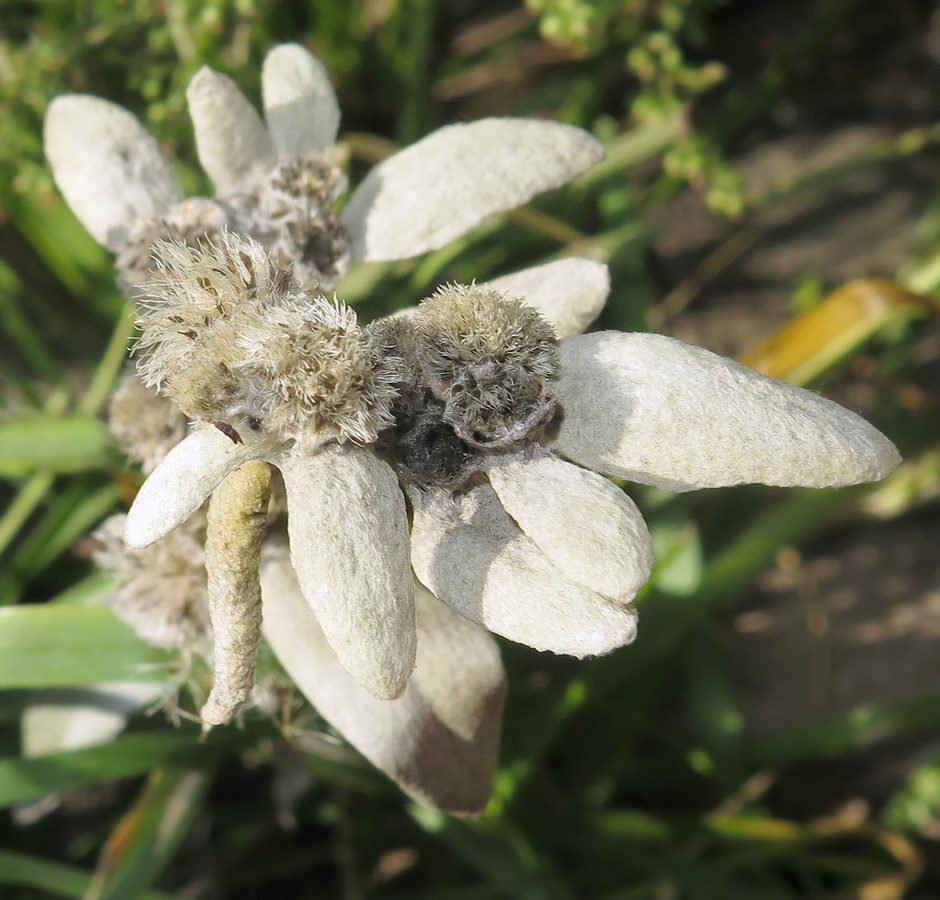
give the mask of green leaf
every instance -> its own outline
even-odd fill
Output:
[[[84,870],[34,856],[6,850],[0,850],[0,881],[3,885],[31,887],[68,897],[80,898],[84,897],[92,884],[92,875]],[[144,890],[133,896],[140,900],[173,900],[171,895],[161,892],[149,890]]]
[[[88,685],[106,681],[157,680],[168,670],[174,658],[169,653],[152,647],[138,638],[109,608],[72,605],[23,605],[0,609],[0,688],[66,687]]]
[[[138,733],[119,737],[109,744],[28,759],[16,758],[0,759],[0,808],[35,799],[60,791],[101,781],[142,775],[163,767],[193,766],[210,763],[217,758],[220,749],[231,749],[251,739],[248,733],[227,729],[202,741],[198,732],[187,731]]]
[[[36,414],[27,414],[0,424],[0,476],[15,477],[39,470],[50,470],[62,472],[74,472],[106,467],[114,463],[116,458],[110,444],[107,428],[103,422],[89,417],[52,417]]]
[[[171,860],[187,832],[200,808],[211,782],[210,772],[201,770],[160,769],[152,773],[143,791],[135,804],[121,819],[103,849],[94,885],[85,900],[118,900],[137,896],[155,880]]]
[[[86,484],[72,484],[61,494],[55,497],[27,537],[21,539],[4,572],[0,576],[0,605],[11,605],[17,601],[29,580],[37,576],[76,541],[104,518],[120,499],[119,491],[115,483],[109,482],[92,492]]]

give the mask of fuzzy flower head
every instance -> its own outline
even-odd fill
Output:
[[[424,485],[458,486],[476,472],[486,451],[517,449],[535,444],[556,408],[552,382],[558,371],[557,344],[554,329],[536,310],[519,299],[508,297],[491,287],[450,284],[414,308],[373,325],[402,359],[406,375],[399,400],[395,406],[395,431],[385,440],[389,456],[402,478]]]
[[[277,443],[322,441],[325,436],[367,444],[375,440],[379,431],[391,423],[390,407],[400,376],[396,358],[389,356],[374,335],[359,326],[352,310],[338,302],[304,293],[260,245],[225,232],[218,240],[193,247],[178,242],[156,244],[158,279],[145,286],[141,300],[140,373],[147,383],[173,399],[186,415],[197,421],[213,424],[238,443],[247,430]]]
[[[415,663],[414,586],[407,559],[407,515],[393,471],[369,447],[390,424],[403,364],[384,337],[358,325],[354,313],[340,303],[300,291],[269,251],[250,239],[229,233],[197,247],[165,242],[156,244],[158,277],[141,300],[141,371],[144,381],[175,401],[197,423],[191,435],[174,447],[144,483],[124,525],[129,549],[146,547],[188,519],[211,495],[206,550],[210,610],[215,636],[216,686],[202,714],[210,725],[228,720],[247,699],[260,632],[259,560],[270,491],[270,465],[280,469],[286,491],[292,557],[305,593],[341,663],[379,697],[396,697],[403,691]],[[360,543],[383,550],[365,559],[355,548]],[[345,512],[357,523],[354,530],[341,524]]]
[[[355,262],[403,259],[439,248],[491,217],[527,202],[538,194],[568,182],[603,157],[601,145],[579,128],[542,120],[495,118],[446,126],[378,164],[339,209],[348,184],[336,148],[340,112],[325,66],[303,47],[287,43],[269,51],[262,70],[263,119],[228,77],[203,66],[193,77],[186,91],[199,160],[215,189],[215,196],[186,198],[172,166],[158,144],[134,116],[108,101],[87,95],[64,95],[51,103],[45,120],[44,143],[56,182],[69,205],[96,240],[117,254],[117,265],[125,291],[135,296],[139,285],[152,280],[152,253],[158,241],[180,241],[193,246],[226,230],[249,236],[265,247],[302,288],[329,291]]]
[[[550,419],[555,405],[549,381],[557,374],[558,364],[555,331],[536,311],[517,298],[509,298],[490,288],[449,285],[420,305],[411,320],[415,331],[415,360],[420,382],[435,400],[443,404],[442,417],[462,440],[473,446],[488,449],[509,448],[529,441]]]

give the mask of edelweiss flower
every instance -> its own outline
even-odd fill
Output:
[[[476,625],[540,649],[580,656],[610,652],[636,636],[636,613],[630,602],[651,571],[652,553],[646,525],[631,499],[598,471],[676,490],[760,480],[773,484],[839,485],[880,478],[899,461],[893,445],[858,416],[815,394],[775,381],[702,350],[657,335],[577,334],[595,315],[609,291],[605,267],[586,260],[562,260],[483,285],[446,287],[418,306],[362,329],[341,305],[299,292],[258,244],[230,235],[196,249],[180,244],[158,244],[161,276],[142,303],[142,372],[202,424],[168,454],[146,481],[126,520],[127,545],[144,547],[182,523],[212,494],[205,551],[217,680],[202,716],[207,723],[226,721],[249,698],[263,599],[265,636],[285,668],[314,706],[372,761],[418,799],[458,812],[481,810],[497,755],[505,676],[494,641]],[[276,537],[261,547],[269,462],[282,471],[287,491],[290,550]],[[577,288],[565,304],[573,274]]]
[[[764,376],[708,352],[659,335],[604,333],[555,339],[552,327],[530,304],[502,293],[513,279],[490,286],[448,286],[416,308],[361,329],[343,315],[339,342],[319,301],[283,296],[258,246],[231,237],[210,252],[173,247],[157,297],[175,299],[164,312],[168,338],[145,322],[143,341],[156,355],[142,363],[153,382],[168,389],[191,415],[208,423],[178,445],[146,481],[127,519],[127,544],[142,547],[184,521],[230,473],[250,460],[266,460],[281,469],[287,486],[291,557],[301,588],[342,665],[378,698],[400,696],[414,667],[415,639],[409,559],[420,582],[465,617],[498,634],[543,650],[580,656],[605,653],[634,639],[636,615],[631,602],[653,566],[649,533],[632,500],[599,472],[678,491],[756,481],[779,485],[837,486],[881,478],[900,461],[894,446],[863,419],[823,397]],[[567,267],[554,264],[521,275],[545,306],[563,294]],[[188,326],[216,308],[222,313],[204,338],[192,338]],[[272,364],[283,335],[310,334],[299,350],[292,345]],[[203,275],[205,267],[239,290],[237,303]],[[301,329],[283,310],[314,303]],[[411,502],[410,550],[400,479]],[[330,373],[334,360],[353,368],[355,377]],[[251,271],[226,271],[251,260]],[[342,403],[329,399],[342,384]]]
[[[359,328],[351,310],[320,297],[303,295],[258,244],[229,233],[196,249],[183,244],[157,243],[159,279],[143,290],[139,370],[146,382],[172,398],[199,425],[171,450],[144,483],[126,520],[125,537],[129,548],[144,548],[183,522],[230,476],[263,508],[263,474],[235,470],[254,460],[273,464],[281,471],[287,490],[288,522],[294,566],[302,588],[340,662],[373,694],[386,699],[402,694],[414,665],[415,633],[406,507],[394,470],[369,446],[395,425],[394,412],[408,364],[385,329]],[[506,285],[525,279],[537,300],[573,324],[594,315],[608,288],[604,266],[585,260],[564,260],[501,281]],[[244,546],[207,546],[213,624],[235,600],[222,597],[238,577],[235,569],[259,550],[246,531]],[[226,720],[248,696],[251,672],[232,658],[242,680],[234,698],[202,712],[207,722]],[[538,279],[550,286],[564,283],[563,275],[582,277],[583,287],[566,310],[555,291],[538,289]],[[241,527],[237,521],[221,523],[215,530],[210,507],[210,534],[219,533],[230,544]],[[225,685],[226,650],[217,648],[217,684]],[[257,598],[245,614],[257,618]]]
[[[416,308],[375,325],[397,344],[409,374],[394,412],[397,428],[386,452],[404,484],[412,506],[411,563],[420,582],[462,615],[497,634],[542,650],[579,656],[607,653],[635,638],[636,614],[630,602],[650,575],[653,559],[650,536],[635,504],[604,474],[676,491],[754,482],[783,486],[840,486],[881,479],[901,461],[894,445],[862,418],[817,394],[770,378],[707,351],[661,335],[608,332],[567,336],[556,346],[542,317],[492,286],[448,286]],[[541,289],[564,295],[561,284]]]
[[[649,534],[637,507],[605,474],[677,490],[758,481],[781,485],[837,486],[884,477],[900,459],[891,443],[862,419],[822,397],[763,376],[699,349],[656,335],[582,334],[607,297],[606,267],[584,260],[562,260],[483,285],[448,286],[414,309],[362,328],[348,308],[302,288],[332,283],[353,260],[398,259],[440,246],[492,215],[570,179],[600,157],[599,145],[583,132],[553,123],[496,119],[442,129],[375,167],[338,216],[331,211],[344,183],[330,156],[338,122],[335,98],[320,64],[299,46],[287,45],[268,54],[263,80],[267,127],[228,79],[203,68],[188,92],[201,161],[219,197],[186,200],[160,148],[132,115],[95,97],[60,97],[46,117],[47,151],[65,198],[97,239],[119,254],[118,265],[140,303],[141,375],[198,424],[150,473],[125,521],[127,547],[144,548],[187,520],[210,496],[205,552],[216,683],[202,714],[207,725],[226,721],[248,700],[261,624],[284,667],[319,710],[375,763],[415,796],[456,811],[480,810],[496,757],[505,678],[495,645],[483,628],[541,649],[580,656],[610,652],[636,636],[635,596],[653,566]],[[271,466],[280,470],[287,490],[289,549],[264,535]]]
[[[353,262],[402,259],[441,247],[493,215],[523,204],[539,193],[560,186],[597,162],[604,153],[598,142],[583,130],[550,121],[496,118],[446,126],[375,166],[338,215],[331,209],[346,189],[346,177],[336,164],[334,149],[339,121],[338,103],[323,65],[300,45],[288,44],[275,47],[265,58],[262,80],[266,125],[230,79],[204,66],[193,78],[187,92],[200,162],[216,187],[216,198],[184,198],[181,185],[157,142],[131,114],[106,100],[86,95],[66,95],[52,101],[45,120],[45,147],[57,183],[69,205],[96,240],[118,254],[118,267],[127,288],[151,278],[151,249],[156,240],[176,239],[191,243],[226,230],[248,234],[272,250],[301,286],[327,291]]]

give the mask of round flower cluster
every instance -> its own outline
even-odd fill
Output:
[[[216,241],[208,240],[195,247],[180,243],[157,242],[153,251],[158,279],[141,286],[138,347],[142,352],[137,368],[145,383],[173,399],[185,414],[196,421],[213,423],[237,443],[247,429],[276,441],[321,441],[327,433],[342,441],[372,442],[392,421],[390,410],[401,376],[399,360],[384,351],[381,340],[358,324],[354,312],[342,303],[306,293],[261,245],[226,232]]]

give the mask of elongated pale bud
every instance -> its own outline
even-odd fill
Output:
[[[210,501],[205,549],[210,619],[213,628],[214,682],[210,695],[201,712],[205,728],[228,722],[246,703],[253,687],[256,657],[261,635],[261,594],[259,576],[260,553],[270,492],[271,469],[267,463],[252,460],[235,471],[215,490]]]

